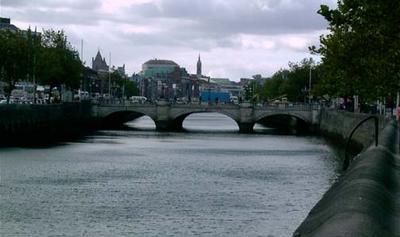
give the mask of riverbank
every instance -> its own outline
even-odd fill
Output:
[[[317,134],[325,138],[329,142],[336,146],[341,147],[344,149],[351,132],[361,121],[371,116],[371,114],[356,113],[334,110],[330,110],[322,109],[319,116],[319,126],[317,129]],[[350,143],[350,152],[354,155],[359,153],[369,147],[373,143],[375,136],[375,125],[373,120],[369,120],[361,125],[354,134]],[[378,134],[382,131],[389,121],[382,116],[377,116],[378,120]]]
[[[23,105],[17,104],[0,106],[0,142],[0,146],[37,145],[78,138],[98,129],[101,124],[98,120],[92,117],[91,104],[87,103],[65,103],[53,105]],[[316,134],[325,138],[336,146],[344,147],[350,132],[358,123],[370,115],[322,109],[319,115],[319,125],[312,128]],[[374,137],[374,125],[372,120],[361,126],[354,135],[350,145],[352,154],[356,154],[370,145]],[[379,117],[379,130],[383,129],[385,121],[383,117]]]
[[[91,104],[77,103],[70,104],[37,106],[31,105],[22,105],[0,106],[0,134],[0,140],[3,146],[28,146],[45,145],[81,137],[96,129],[96,121],[91,116]],[[328,191],[324,197],[329,196],[329,201],[320,200],[322,204],[311,211],[310,216],[318,210],[325,211],[319,208],[322,206],[330,210],[343,210],[332,213],[339,216],[335,221],[348,218],[342,214],[353,208],[359,195],[373,201],[362,202],[357,208],[358,212],[373,213],[365,217],[373,220],[382,217],[386,220],[391,221],[393,209],[385,203],[393,203],[394,189],[386,190],[385,183],[394,184],[393,170],[396,166],[393,162],[393,157],[389,155],[380,159],[380,154],[386,154],[382,149],[371,153],[363,158],[358,158],[352,167],[359,163],[358,168],[351,168],[351,172],[346,172],[341,179],[344,184],[348,181],[355,183],[349,187],[336,184],[331,187],[332,191]],[[339,146],[343,147],[351,130],[361,121],[371,115],[349,113],[331,110],[322,110],[319,116],[320,125],[317,129],[323,137]],[[367,122],[355,133],[353,146],[357,146],[360,150],[364,150],[372,143],[374,136],[374,122]],[[330,225],[331,219],[323,214],[317,215],[316,219],[326,218],[315,222],[307,220],[299,230],[304,233],[323,224],[327,223],[327,228],[337,228],[336,224]],[[256,147],[250,146],[245,151],[239,152],[232,149],[224,150],[223,153],[236,154],[240,157],[246,157],[247,154],[259,149],[259,141],[250,143]],[[370,183],[377,184],[379,188],[359,188],[360,192],[356,192],[361,184],[359,180],[372,179]],[[380,142],[389,144],[394,143],[393,137],[382,132]],[[256,152],[256,156],[268,156],[269,151],[276,155],[276,149]],[[338,203],[329,203],[337,199],[336,192],[341,189],[345,191]],[[293,162],[298,161],[298,155],[305,151],[294,151],[289,157],[294,158]],[[385,118],[379,117],[379,132],[386,125]],[[260,139],[260,136],[238,134],[238,140],[242,136],[249,136],[253,139]],[[131,151],[138,151],[148,143],[143,142]],[[300,176],[295,180],[299,180],[321,173],[316,172],[305,176]],[[274,144],[273,148],[277,146],[292,147],[287,144]],[[374,201],[376,195],[380,195],[382,190],[389,195],[384,194]],[[358,175],[352,175],[354,169],[362,172]],[[197,157],[199,153],[194,153],[192,149],[188,153]],[[359,213],[355,213],[360,219],[364,218]],[[133,158],[141,152],[128,156]],[[373,225],[361,224],[366,228]],[[197,140],[193,148],[198,148]],[[126,141],[120,144],[132,144]],[[376,228],[387,228],[383,225]],[[381,210],[389,210],[389,214]],[[314,170],[310,167],[304,170]],[[241,168],[243,163],[236,166]],[[310,210],[310,206],[303,210]],[[375,209],[379,213],[374,215]],[[321,193],[314,201],[320,198]],[[145,155],[144,160],[149,161]],[[99,142],[104,142],[102,137]],[[109,153],[114,155],[114,150]],[[222,126],[227,122],[221,122]],[[164,154],[165,150],[160,151]],[[95,150],[97,155],[97,146]],[[265,172],[261,170],[256,172]],[[274,173],[273,177],[278,174]],[[354,200],[349,202],[346,200]],[[142,153],[147,154],[147,151]]]
[[[188,117],[185,121],[186,132],[162,132],[155,130],[154,122],[149,118],[142,118],[128,124],[131,130],[101,130],[81,141],[71,142],[66,145],[47,147],[0,149],[0,165],[2,172],[2,187],[0,191],[0,204],[0,222],[4,224],[1,233],[7,236],[19,235],[30,236],[66,235],[71,236],[214,236],[222,237],[243,236],[290,236],[337,175],[335,155],[322,139],[310,136],[296,136],[289,134],[270,134],[267,128],[263,134],[260,128],[256,134],[239,134],[236,122],[222,115],[202,113]]]
[[[64,104],[44,105],[32,105],[16,104],[0,106],[0,147],[9,146],[41,146],[69,140],[81,137],[95,129],[95,123],[91,116],[91,105],[88,103],[62,103]]]
[[[400,186],[399,183],[399,170],[398,145],[398,126],[393,120],[391,123],[387,123],[379,138],[379,145],[369,147],[366,151],[355,157],[349,168],[339,180],[325,193],[323,197],[310,212],[308,216],[296,231],[293,236],[297,237],[332,236],[399,236],[400,231],[398,226],[399,218],[399,211],[398,207]]]

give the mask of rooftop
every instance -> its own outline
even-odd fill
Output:
[[[4,18],[0,17],[0,30],[4,30],[17,31],[19,30],[16,26],[11,24],[11,22],[10,18]]]
[[[211,78],[211,81],[217,84],[224,85],[232,85],[230,84],[234,83],[227,78]]]
[[[154,59],[150,60],[144,63],[146,65],[164,65],[179,66],[178,64],[171,60],[163,60],[157,59]]]

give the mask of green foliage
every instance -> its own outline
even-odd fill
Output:
[[[280,70],[273,75],[272,78],[267,81],[264,85],[262,89],[262,91],[261,98],[266,101],[270,101],[281,96],[285,94],[284,88],[285,86],[285,78],[288,72],[284,70]]]
[[[75,89],[79,87],[79,86],[83,71],[83,67],[77,53],[68,42],[66,37],[63,31],[56,32],[53,30],[49,30],[44,32],[42,36],[41,49],[38,61],[38,78],[40,79],[40,83],[54,87],[59,87],[62,85],[66,85],[67,87]]]
[[[311,69],[312,95],[318,95],[321,93],[315,88],[317,83],[320,81],[320,65],[315,65],[315,62],[311,59],[304,59],[298,63],[294,63],[290,62],[288,70],[281,69],[273,75],[271,79],[267,80],[261,90],[260,96],[262,100],[267,101],[272,101],[279,98],[286,97],[289,101],[296,102],[303,102],[308,97],[309,91],[310,69]]]
[[[255,81],[251,81],[251,82],[247,84],[244,88],[244,97],[245,101],[250,101],[254,102],[256,100],[257,96],[257,87],[259,86]]]
[[[37,82],[44,85],[49,85],[53,87],[64,85],[71,88],[78,88],[82,75],[83,67],[77,53],[68,42],[66,37],[63,31],[56,32],[53,30],[44,31],[42,35],[34,33],[30,30],[26,31],[19,31],[15,32],[7,31],[0,31],[0,79],[8,84],[6,89],[7,97],[9,97],[12,90],[17,82],[23,80],[28,80],[33,81],[35,76]]]
[[[8,31],[0,31],[0,79],[6,83],[7,87],[5,88],[5,92],[8,99],[12,90],[14,89],[16,83],[20,80],[26,79],[28,72],[28,68],[27,66],[29,57],[28,56],[28,43],[25,36],[20,32],[15,33]]]
[[[320,90],[331,95],[342,96],[360,95],[365,100],[374,100],[379,97],[394,93],[400,89],[400,1],[386,0],[379,1],[369,0],[339,0],[337,9],[332,10],[328,6],[322,5],[318,13],[325,17],[329,24],[330,34],[321,37],[321,48],[311,47],[312,52],[322,54],[324,77],[319,86]]]
[[[135,82],[129,81],[125,75],[121,75],[119,72],[114,70],[111,74],[111,83],[113,90],[113,94],[114,96],[122,98],[123,96],[127,97],[136,96],[140,94],[138,87],[137,86]]]
[[[132,81],[127,81],[125,88],[125,93],[127,97],[135,96],[139,96],[140,94],[139,88],[138,87],[136,83]]]

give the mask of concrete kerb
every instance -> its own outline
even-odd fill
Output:
[[[392,145],[396,143],[397,129],[395,124],[391,122],[382,132],[380,136],[380,142],[378,147],[371,147],[357,157],[355,159],[346,173],[325,193],[323,197],[311,211],[307,217],[293,235],[297,237],[314,236],[322,236],[326,237],[335,236],[396,236],[396,218],[398,210],[396,206],[399,183],[396,172],[396,165],[397,159]]]

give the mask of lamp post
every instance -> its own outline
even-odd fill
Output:
[[[211,104],[211,98],[210,91],[211,93],[210,82],[210,78],[208,78],[208,104]]]
[[[108,77],[109,81],[108,86],[109,86],[108,91],[109,91],[108,96],[109,94],[108,98],[109,96],[109,103],[111,103],[111,51],[109,54],[109,79]]]
[[[400,113],[399,109],[400,111],[400,92],[397,92],[396,102],[395,107],[395,112],[397,121],[400,121],[399,115]]]
[[[311,91],[312,75],[312,58],[310,58],[310,62],[309,75],[309,104],[311,104]]]

